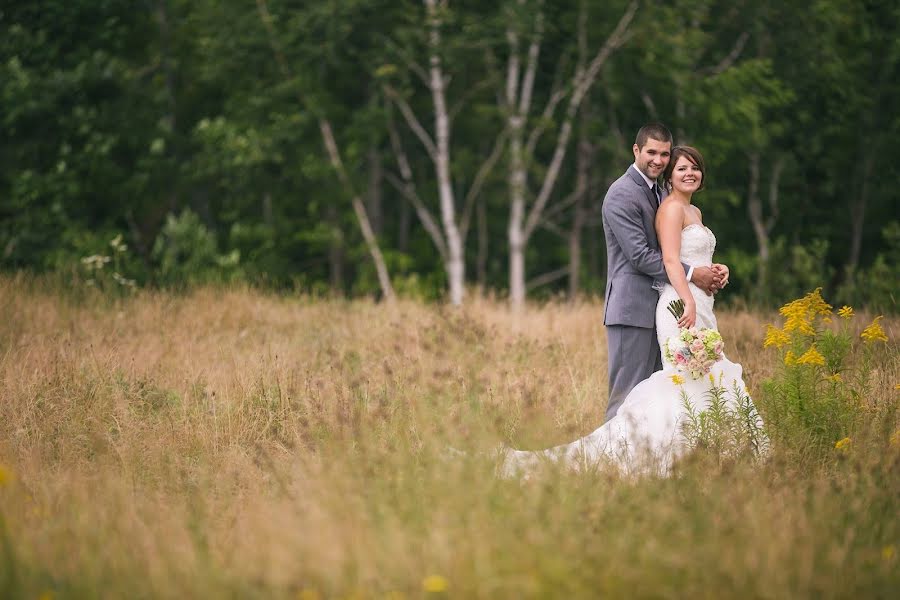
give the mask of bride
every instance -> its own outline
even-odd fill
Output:
[[[739,398],[749,401],[740,366],[724,356],[712,366],[710,374],[695,380],[680,373],[663,358],[664,368],[638,384],[628,395],[614,417],[590,434],[572,443],[540,451],[521,451],[510,448],[503,449],[500,472],[504,477],[525,474],[543,461],[559,461],[577,469],[589,468],[600,462],[611,462],[627,472],[668,472],[674,461],[689,448],[684,428],[694,416],[709,407],[717,390],[730,410],[737,411]],[[662,202],[656,216],[655,227],[662,251],[664,265],[670,282],[661,286],[655,317],[658,342],[664,354],[667,339],[678,334],[680,328],[718,328],[713,308],[714,298],[687,280],[682,263],[698,266],[711,266],[716,239],[711,230],[703,225],[701,211],[691,203],[693,193],[703,188],[704,162],[701,154],[691,146],[674,147],[663,177],[672,192]],[[677,298],[684,302],[684,312],[677,320],[666,307]],[[763,424],[750,403],[750,413],[758,429]]]

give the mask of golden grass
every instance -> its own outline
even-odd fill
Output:
[[[123,300],[60,292],[25,277],[1,277],[0,282],[0,463],[7,474],[0,485],[0,595],[28,598],[50,591],[57,597],[419,597],[432,594],[465,598],[574,597],[799,597],[886,596],[900,584],[895,548],[900,546],[900,450],[886,442],[896,422],[898,392],[882,382],[899,380],[896,319],[882,323],[890,339],[876,396],[882,426],[854,434],[853,448],[822,463],[778,453],[765,465],[690,460],[670,479],[629,479],[605,470],[580,475],[554,470],[526,483],[495,479],[490,452],[502,439],[523,447],[542,447],[576,438],[601,424],[606,402],[606,352],[601,303],[535,305],[516,315],[497,302],[474,298],[463,310],[404,301],[395,306],[270,295],[246,289],[203,289],[184,295],[145,291]],[[719,320],[730,358],[742,363],[752,392],[775,370],[775,357],[761,348],[765,325],[777,316],[724,310]],[[446,460],[448,444],[467,449],[470,458]]]

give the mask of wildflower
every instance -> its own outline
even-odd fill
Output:
[[[670,378],[672,382],[676,385],[683,385],[685,382],[684,378],[677,374],[673,374]]]
[[[792,366],[797,363],[797,359],[793,352],[789,350],[784,358],[784,364],[788,366]]]
[[[127,250],[127,246],[122,240],[122,236],[123,235],[119,234],[113,238],[110,242],[110,246],[117,252],[123,252]]]
[[[445,592],[448,588],[448,581],[443,577],[439,575],[429,575],[423,579],[422,585],[425,592],[430,593],[438,593]]]
[[[8,484],[12,482],[13,476],[12,472],[1,464],[0,465],[0,487],[3,487]]]
[[[875,342],[877,341],[886,342],[889,340],[879,322],[884,316],[880,315],[873,320],[871,324],[864,329],[860,337],[867,342]]]
[[[896,448],[900,448],[900,428],[891,435],[889,442],[890,446]]]
[[[766,338],[763,344],[763,348],[767,348],[774,345],[777,348],[787,345],[791,340],[785,332],[773,325],[769,325],[769,327],[766,331]]]
[[[812,345],[806,352],[797,359],[797,363],[802,364],[807,364],[825,366],[825,360],[822,354]]]
[[[845,305],[840,309],[838,311],[838,315],[842,318],[846,319],[850,319],[854,314],[853,308],[849,306]]]
[[[779,311],[786,319],[784,327],[785,332],[797,331],[803,333],[813,335],[815,331],[810,321],[806,304],[800,300],[796,300],[783,306]]]
[[[824,301],[821,295],[821,286],[809,294],[804,299],[807,304],[807,308],[812,316],[821,315],[827,318],[832,314],[832,306]]]
[[[849,448],[852,442],[851,437],[846,437],[836,442],[834,448],[840,451],[845,452],[850,449]]]
[[[890,561],[894,557],[896,553],[896,549],[894,545],[889,545],[882,548],[882,559],[885,561]]]
[[[843,381],[841,375],[837,373],[827,376],[826,380],[831,382],[834,383],[840,383]]]
[[[85,265],[89,271],[91,271],[103,269],[103,266],[111,261],[111,257],[104,255],[91,255],[81,259],[81,263]]]
[[[815,335],[813,324],[816,317],[820,315],[826,319],[830,318],[832,307],[824,301],[820,293],[821,287],[816,289],[800,299],[795,300],[781,307],[779,311],[786,319],[784,328],[785,332],[797,331],[804,334]]]

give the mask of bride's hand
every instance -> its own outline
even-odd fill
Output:
[[[730,271],[727,265],[719,263],[714,263],[711,267],[713,271],[717,277],[718,281],[718,286],[720,289],[725,287],[728,283],[730,274]]]
[[[679,328],[689,328],[694,326],[696,322],[696,304],[692,300],[690,303],[686,302],[684,308],[684,312],[678,322]]]

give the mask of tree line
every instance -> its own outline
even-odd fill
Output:
[[[900,5],[884,0],[759,1],[521,0],[490,2],[439,0],[44,0],[4,4],[0,12],[0,92],[4,141],[0,154],[0,269],[50,271],[114,287],[233,280],[320,293],[410,295],[462,303],[472,287],[507,295],[512,305],[554,294],[603,293],[606,262],[599,208],[607,186],[629,166],[634,133],[645,121],[660,120],[671,128],[678,143],[696,145],[707,158],[707,188],[695,199],[718,238],[717,260],[733,268],[729,296],[768,305],[822,286],[840,300],[896,311],[896,281],[900,280],[900,222],[897,186],[898,86]]]

